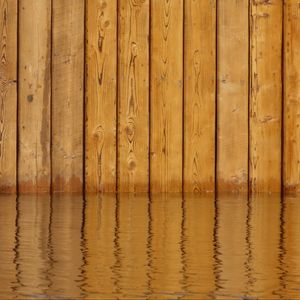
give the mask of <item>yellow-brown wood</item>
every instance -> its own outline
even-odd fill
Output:
[[[87,46],[86,47],[86,99],[85,103],[86,107],[85,122],[86,127],[85,150],[85,190],[88,192],[114,192],[116,189],[116,100],[117,92],[116,88],[117,76],[117,0],[87,0],[86,14],[87,18],[86,25]]]
[[[191,192],[213,191],[215,184],[215,94],[216,64],[216,1],[206,0],[196,1],[186,0],[184,22],[185,26],[184,55],[184,192]]]
[[[249,44],[248,33],[249,29],[248,24],[248,1],[242,0],[237,1],[227,0],[218,1],[218,47],[217,51],[218,55],[218,62],[217,69],[218,71],[217,102],[217,186],[219,191],[247,191],[248,185],[248,64],[248,50]]]
[[[16,180],[17,144],[16,140],[17,134],[17,59],[17,1],[13,0],[0,0],[0,193],[14,193],[16,190]]]
[[[151,83],[150,91],[151,95],[150,104],[150,146],[150,187],[152,192],[180,192],[182,189],[182,164],[183,132],[182,128],[183,102],[183,0],[152,0],[151,5]]]
[[[251,1],[251,24],[250,28],[251,42],[250,57],[251,69],[250,118],[250,187],[252,192],[279,192],[281,189],[281,133],[282,93],[281,62],[282,38],[282,12],[283,4],[282,0],[274,0],[272,1]]]
[[[300,0],[285,0],[284,17],[284,69],[284,149],[284,155],[283,170],[284,174],[283,183],[286,192],[300,192],[300,123],[299,117],[300,111],[300,26]]]
[[[52,77],[52,180],[52,188],[54,192],[81,192],[83,183],[83,108],[84,104],[83,93],[84,57],[84,1],[80,0],[53,0],[53,30]]]
[[[148,169],[149,161],[149,59],[149,46],[148,42],[149,34],[149,0],[119,0],[119,25],[118,32],[119,36],[118,67],[118,131],[118,187],[120,191],[127,192],[147,192],[149,184],[149,173]]]
[[[19,75],[18,98],[18,138],[18,189],[20,193],[31,192],[50,192],[51,173],[50,158],[50,136],[51,84],[51,0],[22,0],[18,2],[20,6],[19,13]]]

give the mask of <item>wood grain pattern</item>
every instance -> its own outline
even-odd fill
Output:
[[[53,0],[53,44],[52,67],[52,78],[53,82],[52,89],[52,187],[54,192],[82,192],[83,176],[83,101],[84,49],[84,1],[80,0]]]
[[[85,159],[86,163],[85,167],[86,181],[85,188],[87,192],[114,192],[116,189],[116,108],[117,56],[117,0],[87,0],[87,18],[86,27],[87,43],[86,66],[86,113],[85,117],[86,131]]]
[[[151,97],[150,102],[151,127],[150,138],[151,148],[150,157],[150,183],[152,192],[180,192],[182,189],[182,158],[183,138],[182,134],[183,96],[183,0],[154,0],[151,3],[151,83],[150,89]]]
[[[184,21],[185,25],[184,56],[184,192],[190,192],[214,191],[215,183],[215,100],[216,60],[216,1],[206,0],[197,1],[187,0],[185,3],[185,12]]]
[[[286,192],[300,192],[300,142],[299,138],[300,134],[300,122],[299,118],[300,112],[300,72],[299,68],[300,64],[300,0],[285,0],[284,21],[285,28],[284,35],[284,67],[285,65],[284,74],[284,156],[283,170],[284,174],[283,182]]]
[[[217,68],[218,72],[217,123],[217,187],[219,191],[247,191],[248,183],[248,49],[249,45],[248,8],[248,1],[240,0],[236,1],[228,0],[223,0],[218,2],[218,64]]]
[[[18,155],[18,189],[20,193],[31,192],[50,192],[51,173],[50,158],[50,130],[51,88],[51,0],[23,0],[19,1],[20,7],[19,22],[20,26],[19,31],[19,72],[18,105],[19,126]]]
[[[119,35],[118,70],[119,70],[118,77],[119,82],[118,89],[118,157],[118,186],[121,191],[126,192],[147,192],[149,184],[149,125],[149,46],[148,42],[149,32],[149,0],[119,0],[119,27],[118,31]]]
[[[0,193],[14,193],[16,190],[16,173],[17,145],[16,141],[17,127],[17,72],[17,3],[13,0],[0,0]]]
[[[279,192],[281,188],[281,134],[282,92],[281,63],[282,35],[282,0],[264,1],[251,1],[251,25],[250,29],[251,39],[251,82],[250,105],[250,187],[253,192]]]

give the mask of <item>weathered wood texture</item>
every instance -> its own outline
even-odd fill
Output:
[[[254,192],[280,192],[282,184],[286,192],[300,192],[300,70],[300,0],[52,0],[0,0],[0,192],[15,192],[18,185],[20,192],[105,192],[190,192],[195,193],[215,191]]]
[[[207,0],[197,1],[187,0],[185,3],[184,28],[185,32],[184,37],[184,130],[184,192],[190,192],[213,191],[215,186],[215,125],[216,67],[216,1]]]
[[[149,164],[149,59],[149,46],[148,42],[149,34],[149,0],[119,0],[119,21],[118,36],[119,40],[118,57],[118,121],[118,185],[119,189],[125,192],[148,192]]]
[[[53,32],[52,59],[52,162],[52,188],[54,192],[81,192],[83,184],[83,111],[84,103],[83,90],[84,86],[83,82],[84,70],[84,12],[85,6],[83,0],[53,0],[53,21],[52,28]]]
[[[0,192],[5,192],[12,193],[16,191],[16,179],[17,143],[16,139],[17,135],[17,50],[17,2],[14,0],[0,0]]]
[[[152,192],[180,192],[182,189],[183,134],[182,136],[183,106],[183,0],[172,1],[168,0],[154,0],[151,3],[151,83],[150,91],[151,95],[150,104],[151,129],[150,136],[150,188]]]
[[[217,140],[218,144],[217,151],[217,182],[219,191],[229,191],[233,190],[246,191],[248,187],[248,64],[248,50],[249,44],[248,33],[249,29],[248,24],[248,1],[242,0],[237,1],[227,0],[218,1],[218,40],[217,44],[218,62],[217,68],[218,72],[217,101]]]
[[[116,129],[117,65],[117,0],[88,0],[86,10],[86,77],[86,99],[85,103],[86,107],[85,120],[86,127],[85,150],[85,176],[86,174],[85,189],[88,192],[112,192],[116,191]]]
[[[284,75],[284,150],[284,166],[283,170],[284,174],[283,183],[286,191],[300,192],[300,118],[299,120],[300,112],[300,0],[285,0],[284,17],[284,68],[285,66]]]
[[[19,124],[18,133],[18,186],[19,192],[50,192],[51,173],[50,158],[50,113],[51,105],[50,101],[51,93],[51,0],[22,0],[18,2],[20,6],[19,13],[19,75],[18,98],[18,118]]]
[[[250,54],[251,60],[251,75],[250,112],[250,184],[252,192],[266,192],[270,191],[277,192],[281,191],[281,140],[282,108],[282,26],[283,0],[274,0],[272,1],[251,1],[251,22],[250,26],[251,44]]]

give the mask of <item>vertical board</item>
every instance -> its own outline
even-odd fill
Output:
[[[0,192],[14,193],[16,190],[16,173],[17,149],[16,145],[17,129],[17,54],[17,2],[14,0],[0,0]]]
[[[88,0],[86,9],[87,11],[86,34],[87,38],[86,69],[86,107],[85,122],[86,126],[85,151],[85,182],[86,180],[85,188],[87,192],[114,192],[116,188],[116,108],[117,50],[117,0],[112,0],[108,1],[102,0]]]
[[[54,192],[82,192],[83,176],[83,101],[84,49],[84,1],[80,0],[53,0],[53,29],[52,82],[53,80],[52,89],[52,188]]]
[[[281,141],[282,87],[281,69],[282,31],[282,8],[283,4],[282,0],[275,0],[271,1],[251,1],[251,24],[250,28],[251,42],[251,81],[250,104],[250,186],[252,192],[279,192],[281,188]]]
[[[285,68],[284,73],[284,141],[284,166],[283,170],[284,174],[284,179],[283,181],[285,190],[299,192],[300,190],[300,142],[299,138],[300,134],[300,122],[299,118],[300,110],[300,72],[299,68],[300,64],[300,0],[285,0],[284,24],[285,26],[284,37],[284,64]]]
[[[151,0],[151,84],[150,91],[151,95],[150,104],[150,121],[151,125],[150,140],[151,145],[150,160],[150,184],[152,192],[180,192],[182,189],[182,158],[183,138],[182,134],[183,96],[183,0]]]
[[[50,159],[50,136],[51,82],[51,0],[21,0],[19,3],[20,7],[19,12],[19,70],[18,105],[18,178],[18,189],[20,193],[29,192],[50,192],[50,176],[51,172]]]
[[[215,184],[215,99],[216,59],[216,1],[206,0],[197,1],[187,0],[185,3],[185,22],[184,47],[184,192],[190,192],[213,191]]]
[[[248,183],[248,51],[249,43],[248,34],[249,30],[248,23],[248,1],[242,0],[235,1],[229,0],[223,0],[218,2],[218,39],[217,46],[218,59],[217,68],[218,71],[217,102],[217,187],[219,191],[231,191],[229,190],[247,191]]]
[[[119,0],[119,21],[118,36],[119,40],[118,63],[118,77],[119,81],[118,88],[118,174],[118,187],[121,192],[148,192],[149,172],[148,173],[149,158],[149,57],[149,46],[148,42],[149,34],[149,0]]]

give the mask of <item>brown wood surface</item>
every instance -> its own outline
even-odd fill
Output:
[[[15,0],[0,0],[0,193],[14,193],[16,190],[16,181],[17,143],[16,139],[17,135],[17,55],[17,3]]]
[[[86,15],[87,15],[86,26],[86,99],[85,103],[86,107],[85,120],[86,129],[85,148],[85,190],[88,192],[114,192],[116,188],[116,105],[117,89],[116,85],[117,81],[117,0],[87,0]]]
[[[183,114],[183,0],[154,0],[151,4],[151,84],[150,91],[151,95],[150,104],[150,124],[150,183],[152,192],[180,192],[182,189],[182,164],[183,132],[182,128]]]
[[[250,54],[251,72],[250,115],[250,187],[252,192],[279,192],[281,189],[281,126],[282,122],[281,118],[282,110],[282,53],[282,14],[283,4],[282,0],[275,0],[271,1],[251,1],[251,22],[250,26],[251,44]]]
[[[194,192],[213,191],[215,184],[215,106],[216,54],[216,1],[206,0],[197,1],[187,0],[185,3],[185,14],[184,19],[185,29],[184,40],[184,192]]]
[[[52,185],[53,192],[81,192],[83,184],[83,132],[84,128],[83,123],[84,118],[83,114],[84,100],[83,96],[84,56],[84,1],[80,0],[53,0],[53,24],[52,83]]]
[[[18,105],[18,169],[18,189],[20,193],[31,192],[50,192],[51,173],[50,156],[50,131],[51,89],[51,0],[22,0],[18,2],[20,6],[19,13],[19,68]]]
[[[300,113],[300,31],[300,1],[296,0],[285,0],[284,17],[284,37],[284,86],[284,155],[283,170],[284,174],[283,183],[286,192],[300,192],[300,123],[299,117]]]
[[[247,191],[248,185],[248,70],[248,49],[249,45],[248,6],[248,1],[242,0],[235,1],[229,0],[218,1],[218,40],[217,44],[218,62],[217,69],[218,71],[217,102],[217,186],[219,191]]]
[[[119,3],[118,39],[119,37],[118,60],[118,134],[118,188],[124,192],[147,192],[149,184],[149,96],[149,46],[148,42],[149,34],[149,0],[120,0]]]
[[[243,191],[260,192],[280,192],[282,183],[286,192],[300,192],[300,124],[298,119],[300,112],[300,0],[43,0],[0,0],[0,192],[16,192],[17,184],[21,193],[32,192],[107,192],[161,192],[214,192],[215,185],[219,191]]]

